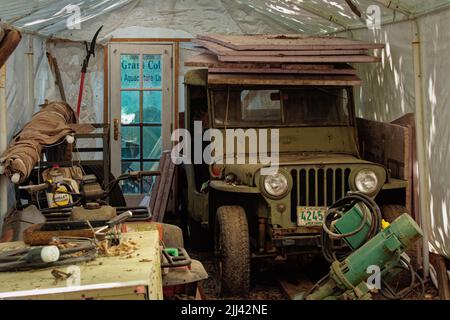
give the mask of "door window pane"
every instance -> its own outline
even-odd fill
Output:
[[[140,123],[140,95],[138,91],[122,91],[121,96],[121,120],[122,124]]]
[[[140,63],[138,54],[121,54],[121,88],[131,88],[135,89],[140,88]]]
[[[121,147],[122,157],[124,159],[138,159],[140,156],[140,127],[122,127]]]
[[[162,148],[161,127],[159,126],[157,127],[144,127],[143,135],[144,139],[143,144],[143,159],[159,159],[161,155]]]
[[[143,91],[143,123],[162,123],[162,91]]]
[[[121,189],[124,194],[137,194],[141,193],[140,187],[140,183],[138,181],[134,181],[130,179],[128,179],[120,182]],[[122,172],[125,173],[132,171],[140,171],[140,162],[133,162],[123,161],[122,164]]]
[[[151,176],[149,177],[144,177],[143,180],[143,190],[142,190],[144,194],[149,194],[151,191],[153,187],[156,180],[157,176]],[[143,165],[143,170],[146,171],[157,171],[159,166],[159,162],[155,161],[150,161],[152,162],[144,162]]]
[[[143,54],[143,88],[161,88],[162,77],[161,70],[162,61],[161,60],[161,55],[153,55]]]

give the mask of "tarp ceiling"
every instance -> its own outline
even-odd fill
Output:
[[[77,40],[84,39],[85,32],[89,33],[98,25],[104,24],[103,38],[117,30],[130,27],[165,28],[185,32],[189,35],[194,35],[198,32],[204,32],[252,33],[297,32],[319,34],[335,32],[364,25],[368,6],[377,5],[381,8],[381,20],[385,23],[399,21],[450,5],[450,0],[282,0],[133,0],[15,0],[0,0],[0,17],[2,21],[27,31],[44,35]],[[67,20],[74,15],[73,5],[80,9],[82,26],[81,30],[67,30]],[[351,9],[351,2],[357,10]],[[359,10],[361,17],[356,14]]]

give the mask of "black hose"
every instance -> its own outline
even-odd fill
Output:
[[[402,256],[400,259],[404,266],[400,265],[396,267],[410,272],[410,282],[409,286],[405,288],[398,292],[394,292],[388,285],[385,281],[382,281],[383,286],[380,290],[380,294],[385,298],[389,300],[401,300],[405,298],[412,293],[413,289],[414,290],[419,284],[421,288],[421,293],[419,298],[422,298],[425,292],[425,285],[424,281],[420,275],[414,269],[410,262]]]
[[[31,248],[25,248],[2,253],[0,256],[0,272],[20,271],[32,269],[53,267],[91,261],[95,259],[96,255],[96,244],[90,239],[72,239],[66,238],[65,242],[78,242],[77,246],[69,248],[60,249],[60,257],[58,261],[54,262],[30,262],[26,260],[26,257]],[[84,254],[80,256],[71,256],[74,254],[74,253],[83,252]]]
[[[324,219],[324,222],[321,234],[321,245],[324,258],[330,263],[331,263],[337,260],[341,261],[351,254],[352,251],[358,249],[358,248],[344,252],[338,253],[333,250],[332,241],[336,239],[344,239],[355,235],[361,231],[369,220],[371,221],[370,229],[366,237],[366,242],[372,238],[381,231],[381,226],[382,218],[381,211],[376,203],[369,197],[361,193],[349,193],[347,196],[339,200],[328,209]],[[362,207],[363,218],[361,224],[354,230],[346,234],[338,234],[331,231],[329,226],[334,221],[342,217],[343,214],[359,202],[363,203],[366,207]]]

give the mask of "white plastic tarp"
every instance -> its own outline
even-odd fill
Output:
[[[317,33],[321,34],[338,32],[352,38],[387,43],[381,65],[362,65],[358,67],[364,83],[356,94],[360,115],[366,118],[382,121],[391,121],[406,113],[415,111],[414,76],[412,45],[412,22],[407,20],[418,16],[422,42],[423,75],[425,90],[426,127],[431,190],[430,245],[434,251],[450,257],[450,182],[447,178],[450,174],[450,128],[447,123],[450,118],[449,98],[450,86],[448,75],[450,36],[450,11],[446,10],[450,0],[351,0],[357,10],[352,10],[345,0],[164,0],[80,0],[76,1],[62,0],[0,0],[0,19],[25,31],[40,35],[77,40],[89,40],[100,25],[105,25],[99,39],[105,42],[111,38],[189,38],[201,33]],[[34,111],[27,100],[27,74],[26,60],[29,41],[27,35],[8,62],[8,139],[15,133]],[[47,48],[58,60],[69,103],[74,107],[78,91],[79,72],[84,54],[83,45],[75,43],[60,43],[56,45],[47,44]],[[82,118],[84,122],[103,121],[103,61],[102,50],[98,50],[96,58],[91,61],[84,97]],[[33,40],[34,64],[34,109],[45,98],[52,99],[60,95],[54,86],[54,80],[45,58],[45,46],[43,38],[35,36]],[[379,6],[382,21],[386,26],[374,32],[364,28],[369,6]],[[190,45],[183,44],[180,53],[182,67],[184,60],[195,54]],[[77,7],[81,17],[81,28],[68,29],[68,24],[77,12]],[[182,88],[182,75],[187,68],[181,67],[180,86]],[[343,33],[347,29],[356,27],[361,29]],[[182,96],[180,91],[180,109],[183,110]]]

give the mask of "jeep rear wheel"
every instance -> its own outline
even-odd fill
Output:
[[[219,284],[221,293],[225,295],[234,296],[245,296],[249,294],[250,278],[250,246],[248,225],[245,211],[242,207],[236,206],[223,206],[218,208],[216,217],[215,230],[215,251],[219,274]]]

